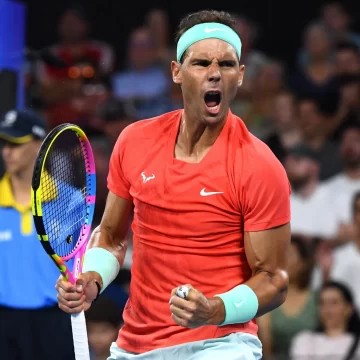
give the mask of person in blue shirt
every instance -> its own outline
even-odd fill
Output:
[[[40,115],[30,110],[13,110],[8,112],[0,122],[0,146],[2,158],[5,166],[5,174],[0,180],[0,339],[0,359],[5,360],[73,360],[74,356],[70,318],[57,307],[56,290],[53,286],[59,275],[58,269],[44,251],[37,236],[33,221],[31,210],[31,185],[33,169],[36,157],[42,141],[46,135],[46,123]],[[56,200],[49,197],[48,201]]]

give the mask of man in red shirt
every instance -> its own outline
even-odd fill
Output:
[[[188,16],[180,23],[177,47],[177,61],[172,62],[173,81],[181,86],[184,100],[184,109],[132,124],[121,133],[112,154],[108,179],[109,195],[101,224],[94,231],[85,257],[83,274],[75,287],[60,278],[57,284],[59,307],[70,314],[88,309],[97,296],[116,276],[123,262],[127,246],[125,238],[127,220],[134,203],[132,280],[130,286],[130,297],[124,311],[124,324],[115,343],[111,347],[111,359],[133,359],[200,360],[222,358],[228,360],[261,358],[261,344],[257,337],[256,318],[284,303],[288,283],[286,261],[290,238],[290,188],[284,169],[266,145],[249,133],[242,121],[231,113],[229,107],[243,79],[244,66],[240,65],[241,41],[236,32],[236,26],[229,13],[214,11],[202,11]]]

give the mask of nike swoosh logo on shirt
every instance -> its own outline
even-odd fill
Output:
[[[210,28],[206,27],[204,30],[205,33],[208,33],[216,31],[227,31],[226,29],[220,28]]]
[[[204,187],[200,192],[200,195],[203,196],[208,196],[218,194],[223,194],[223,192],[206,192]]]

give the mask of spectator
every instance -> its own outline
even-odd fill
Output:
[[[289,154],[286,158],[284,164],[290,182],[292,187],[291,202],[291,208],[292,218],[291,222],[292,232],[300,235],[319,238],[329,240],[336,236],[340,222],[339,215],[332,205],[331,195],[325,185],[320,184],[319,177],[320,166],[315,153],[309,148],[304,145],[298,145],[288,150]]]
[[[122,325],[122,309],[117,306],[112,300],[105,296],[101,296],[91,307],[86,313],[87,327],[89,344],[91,352],[91,360],[105,360],[111,355],[109,350],[112,342],[116,341],[119,329]]]
[[[320,262],[323,278],[325,280],[331,279],[341,282],[347,286],[351,290],[355,297],[354,300],[355,305],[360,312],[360,276],[359,278],[360,270],[360,192],[357,192],[353,199],[353,214],[354,234],[351,239],[352,241],[332,252],[330,251],[323,255],[322,261]]]
[[[343,223],[346,224],[351,224],[353,219],[352,210],[353,212],[352,204],[353,198],[356,192],[360,191],[360,124],[355,123],[355,124],[349,126],[344,132],[341,140],[340,149],[340,153],[343,160],[344,167],[342,171],[336,175],[328,179],[326,183],[333,198],[334,204],[342,215]],[[353,235],[351,231],[348,235]]]
[[[277,61],[270,61],[259,70],[253,81],[253,91],[249,101],[240,103],[235,103],[232,107],[233,112],[240,115],[251,132],[256,136],[260,138],[265,138],[272,131],[273,125],[271,119],[274,106],[274,99],[283,88],[285,75],[283,65]]]
[[[263,354],[265,359],[287,360],[289,357],[289,350],[292,338],[298,333],[305,330],[314,330],[317,323],[317,314],[315,293],[311,290],[310,286],[313,263],[312,249],[309,245],[309,241],[297,236],[292,236],[292,242],[289,255],[288,273],[289,275],[289,284],[287,298],[284,304],[270,313],[263,316],[258,319],[259,333],[263,346]]]
[[[335,66],[337,75],[360,75],[360,48],[353,43],[349,42],[342,42],[337,44],[335,55]]]
[[[112,97],[102,104],[99,109],[97,115],[97,127],[103,129],[105,135],[110,139],[112,146],[114,145],[119,136],[123,129],[135,121],[136,121],[135,115],[133,115],[134,110],[130,107],[132,106],[118,99]]]
[[[333,125],[333,120],[338,108],[338,97],[336,93],[320,97],[304,95],[298,98],[298,106],[299,124],[303,137],[303,143],[310,148],[316,155],[319,162],[320,170],[319,179],[323,181],[335,175],[341,171],[343,167],[343,163],[339,154],[339,148],[337,144],[328,139],[329,130]]]
[[[355,358],[359,358],[360,354],[359,340],[360,322],[358,314],[354,309],[354,304],[352,295],[348,288],[341,283],[333,282],[329,282],[324,285],[320,293],[318,308],[319,306],[320,325],[317,331],[305,331],[300,333],[295,337],[291,346],[291,360],[316,359],[326,359],[339,360]]]
[[[112,48],[107,44],[89,39],[90,23],[86,10],[79,4],[72,4],[62,15],[59,22],[59,30],[60,42],[48,50],[64,65],[54,66],[43,64],[39,67],[38,78],[42,91],[42,96],[50,123],[51,127],[64,122],[70,122],[85,125],[96,110],[97,105],[103,101],[108,96],[107,83],[107,78],[113,70],[114,62],[114,56]]]
[[[274,108],[272,117],[272,121],[274,125],[274,129],[265,140],[266,143],[281,162],[283,162],[287,154],[289,148],[293,147],[301,142],[301,133],[299,129],[296,108],[296,102],[293,94],[286,90],[282,90],[274,99]]]
[[[28,110],[14,110],[7,113],[0,124],[1,153],[5,164],[6,174],[0,181],[0,273],[3,274],[0,284],[0,340],[1,358],[5,360],[21,360],[34,359],[41,360],[74,359],[70,321],[69,317],[58,309],[54,284],[59,276],[57,268],[41,247],[33,222],[31,211],[31,182],[36,157],[42,141],[46,134],[46,123],[38,114]],[[56,201],[56,191],[49,191],[48,201]],[[44,341],[44,333],[46,337],[52,341]]]
[[[333,51],[333,44],[331,40],[330,35],[327,30],[323,25],[316,23],[312,23],[305,29],[304,40],[304,46],[308,59],[298,70],[293,73],[289,79],[289,86],[296,95],[307,93],[306,94],[322,95],[327,93],[336,89],[335,72],[334,66],[331,60],[331,56]]]
[[[130,102],[135,109],[135,115],[137,119],[144,119],[156,116],[169,110],[170,104],[169,90],[170,88],[170,79],[165,73],[162,67],[157,64],[156,52],[156,48],[149,29],[145,27],[140,27],[131,33],[128,46],[128,66],[125,70],[118,73],[113,76],[112,83],[114,96],[123,101]]]
[[[322,9],[322,22],[330,32],[331,36],[335,42],[346,41],[350,41],[356,44],[360,49],[360,35],[351,31],[351,27],[352,23],[351,15],[347,12],[342,2],[338,1],[332,1],[324,5]]]
[[[268,62],[267,56],[259,50],[255,49],[256,40],[257,40],[259,31],[259,27],[255,23],[249,19],[243,16],[235,15],[237,22],[238,29],[241,37],[242,45],[241,60],[241,64],[244,64],[246,69],[244,77],[244,82],[242,86],[238,88],[238,99],[243,100],[249,99],[254,90],[253,87],[253,82],[255,78],[264,65],[266,65]]]

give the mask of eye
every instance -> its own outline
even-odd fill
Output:
[[[198,60],[194,62],[194,65],[197,66],[205,67],[209,66],[210,62],[206,60]]]
[[[228,61],[224,61],[220,62],[220,66],[223,67],[233,67],[235,66],[235,62],[234,61],[226,60]]]

